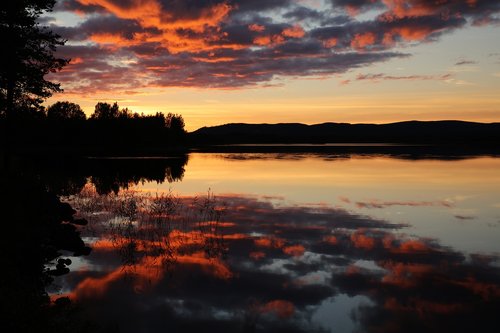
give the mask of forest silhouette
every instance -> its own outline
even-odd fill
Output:
[[[69,102],[58,102],[45,109],[30,112],[22,111],[13,114],[8,121],[10,129],[9,140],[10,149],[23,153],[29,153],[36,154],[45,153],[49,154],[60,153],[75,155],[94,155],[105,154],[109,155],[124,154],[131,154],[135,152],[146,153],[153,151],[172,151],[173,147],[179,148],[185,143],[186,137],[185,125],[182,116],[170,113],[166,115],[162,113],[147,115],[135,113],[127,108],[121,109],[117,103],[112,104],[101,102],[97,103],[94,111],[88,119],[79,105]],[[2,126],[6,126],[7,119],[1,119]]]

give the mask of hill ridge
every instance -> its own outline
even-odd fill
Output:
[[[204,127],[189,133],[190,141],[199,144],[277,143],[336,143],[349,142],[358,143],[376,142],[399,143],[471,143],[496,144],[500,143],[500,122],[485,123],[457,120],[442,120],[426,121],[413,120],[380,124],[366,123],[343,123],[327,122],[315,124],[291,123],[231,123],[208,127]]]

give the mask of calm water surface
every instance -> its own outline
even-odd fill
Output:
[[[89,256],[74,258],[70,273],[57,279],[52,289],[53,297],[68,296],[77,301],[95,321],[124,332],[204,331],[243,332],[378,332],[468,331],[493,328],[500,303],[500,159],[485,157],[456,160],[425,159],[413,160],[380,156],[352,156],[348,158],[325,154],[210,154],[192,153],[181,176],[168,178],[171,182],[143,181],[139,179],[115,193],[102,193],[92,178],[80,193],[66,198],[90,224],[82,230],[83,239],[94,249]]]

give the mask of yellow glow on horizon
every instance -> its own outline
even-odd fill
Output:
[[[47,104],[60,100],[69,100],[81,105],[88,116],[93,112],[94,106],[97,101],[118,102],[121,107],[127,107],[136,113],[153,114],[157,112],[181,114],[185,119],[187,131],[192,131],[202,127],[241,122],[248,123],[273,123],[296,122],[311,124],[327,122],[372,123],[384,123],[411,120],[439,120],[454,119],[483,122],[500,122],[500,97],[489,91],[477,92],[468,91],[462,94],[452,91],[426,92],[424,99],[421,92],[406,92],[398,94],[377,91],[373,93],[364,93],[338,89],[345,94],[329,96],[298,96],[294,98],[284,98],[288,93],[293,94],[294,87],[287,89],[267,88],[267,91],[237,91],[233,92],[215,91],[194,91],[190,89],[175,89],[163,92],[152,90],[141,95],[120,95],[114,99],[104,95],[97,95],[91,99],[62,94],[56,95]]]

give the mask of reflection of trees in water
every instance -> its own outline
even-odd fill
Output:
[[[81,216],[90,221],[90,226],[100,238],[94,246],[98,247],[110,245],[118,252],[122,261],[123,268],[133,272],[137,265],[148,261],[153,263],[152,267],[156,267],[162,270],[172,267],[177,261],[177,257],[201,251],[207,259],[222,258],[227,249],[224,245],[223,237],[219,223],[223,210],[214,196],[210,191],[205,197],[181,198],[171,192],[152,195],[128,190],[123,190],[117,193],[99,194],[95,186],[87,184],[79,194],[68,199],[75,208],[79,211]]]
[[[188,159],[187,155],[170,159],[105,159],[91,160],[87,161],[90,167],[86,169],[91,181],[95,186],[98,193],[103,194],[111,192],[117,193],[121,189],[127,189],[131,185],[135,185],[146,182],[153,182],[162,183],[166,181],[170,183],[182,180],[185,171],[184,167]]]
[[[496,148],[480,147],[446,146],[390,145],[381,144],[372,146],[330,146],[326,145],[300,146],[282,146],[278,145],[264,146],[253,145],[245,146],[217,146],[217,149],[204,148],[205,151],[215,153],[218,157],[223,159],[243,161],[254,160],[268,161],[269,160],[278,160],[297,161],[309,158],[314,158],[328,162],[347,160],[353,158],[377,158],[384,157],[399,160],[426,160],[457,161],[478,158],[487,156],[492,157],[499,157],[500,155]]]
[[[98,193],[103,194],[113,192],[117,193],[121,189],[126,189],[134,185],[147,182],[157,182],[157,183],[182,181],[189,155],[179,155],[171,158],[67,158],[60,157],[56,158],[16,158],[11,161],[11,168],[18,171],[19,175],[23,174],[39,179],[45,188],[59,195],[69,195],[79,193],[88,181],[95,185]]]
[[[0,211],[2,215],[3,228],[0,238],[2,270],[0,288],[1,296],[2,329],[8,332],[68,332],[72,330],[77,332],[83,328],[77,323],[70,323],[76,317],[71,314],[74,310],[67,300],[61,299],[52,305],[46,289],[53,281],[53,276],[68,273],[72,261],[61,257],[63,253],[70,253],[74,256],[87,255],[91,249],[86,247],[79,234],[78,224],[83,224],[84,220],[75,220],[73,216],[75,212],[68,203],[62,203],[55,194],[46,190],[42,181],[35,177],[6,170],[0,175]]]

